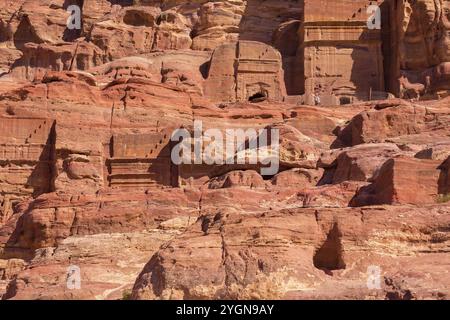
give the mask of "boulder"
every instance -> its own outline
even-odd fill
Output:
[[[439,168],[441,161],[427,160],[405,157],[397,157],[386,161],[380,169],[372,184],[361,190],[354,200],[353,204],[358,206],[362,205],[385,204],[412,204],[417,205],[432,204],[438,202],[439,182],[441,171]]]

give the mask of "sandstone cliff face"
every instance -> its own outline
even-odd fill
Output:
[[[396,293],[387,280],[382,290],[369,290],[366,285],[366,272],[368,265],[378,265],[384,270],[386,279],[398,277],[400,265],[404,265],[402,281],[413,298],[437,298],[448,290],[449,282],[431,274],[439,270],[446,272],[450,256],[438,254],[444,243],[439,230],[449,223],[448,207],[436,206],[418,210],[406,207],[391,209],[387,207],[375,207],[360,209],[292,209],[255,214],[234,214],[219,211],[215,216],[204,216],[182,236],[164,246],[148,263],[136,282],[133,292],[136,299],[198,299],[213,298],[252,299],[306,298],[384,298]],[[419,262],[424,271],[423,278],[411,276],[415,269],[412,265],[422,260],[425,253],[428,263]],[[424,230],[421,221],[435,218],[435,226],[426,223]],[[405,220],[414,219],[414,227],[404,225]],[[439,263],[434,266],[430,265],[435,258]],[[189,261],[196,260],[195,266]]]
[[[251,0],[243,1],[139,1],[73,0],[21,1],[0,0],[0,231],[0,296],[4,299],[343,299],[448,299],[450,295],[450,113],[448,93],[446,37],[448,1],[376,1],[382,12],[382,30],[367,29],[367,1],[333,1],[331,17],[320,11],[326,1]],[[257,154],[251,143],[260,139],[256,130],[273,130],[279,133],[278,172],[262,175],[263,163],[175,164],[171,158],[174,145],[170,138],[177,128],[194,134],[198,121],[202,122],[201,134],[213,129],[227,137],[229,130],[255,130],[255,135],[242,142],[242,148],[223,160]],[[82,15],[80,30],[67,28],[68,6],[79,5]],[[374,288],[367,285],[372,268],[380,271],[380,287]],[[69,282],[72,270],[79,270],[81,288],[74,288]]]

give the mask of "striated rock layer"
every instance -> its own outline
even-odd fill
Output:
[[[212,1],[0,0],[0,298],[5,299],[450,299],[450,123],[448,24],[449,0],[324,1],[258,0],[234,1]],[[179,140],[171,139],[174,133],[207,134],[226,139],[239,130],[247,134],[231,153],[213,152],[219,161],[177,163],[172,159]],[[264,129],[269,132],[262,147],[277,170],[266,175],[267,163],[252,160],[262,153],[253,145],[264,140]],[[191,142],[183,156],[203,155],[215,145],[209,136],[201,147]],[[381,29],[368,28],[370,4],[380,7]],[[68,28],[69,6],[80,7],[80,29]],[[333,15],[320,10],[328,5]],[[273,153],[274,138],[280,147]],[[249,161],[236,162],[242,156]]]

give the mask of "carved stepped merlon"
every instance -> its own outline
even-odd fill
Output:
[[[358,21],[363,21],[367,19],[367,10],[370,5],[377,5],[377,1],[365,1],[365,4],[357,9],[358,10],[354,11],[352,15],[348,17],[347,21],[355,20]]]
[[[21,199],[31,195],[35,196],[50,191],[51,187],[52,173],[52,168],[55,156],[51,153],[54,151],[53,127],[54,121],[47,119],[10,117],[0,117],[0,180],[5,181],[0,190],[0,194],[16,199]]]
[[[48,121],[44,119],[42,123],[41,123],[31,131],[27,138],[26,137],[25,143],[31,143],[34,141],[42,141],[42,138],[48,137],[49,131],[50,131],[50,127],[48,125]]]
[[[117,135],[113,137],[113,158],[130,158],[134,157],[141,158],[153,158],[158,157],[159,153],[170,140],[171,131],[170,133],[168,129],[161,132],[155,132],[143,134],[135,134]]]
[[[113,137],[113,157],[108,159],[109,175],[108,179],[111,187],[147,187],[159,185],[172,186],[176,186],[177,177],[172,176],[174,172],[170,157],[170,141],[172,130],[168,128],[162,131],[144,134],[128,135],[118,135]]]
[[[0,142],[12,144],[46,144],[53,125],[52,121],[48,119],[30,118],[6,117],[0,117],[1,126],[0,127]]]
[[[304,13],[305,21],[312,22],[312,21],[329,23],[336,22],[345,22],[349,21],[356,22],[362,22],[366,23],[368,19],[367,8],[371,5],[380,5],[387,0],[339,0],[335,1],[323,0],[315,0],[313,1],[304,1]]]

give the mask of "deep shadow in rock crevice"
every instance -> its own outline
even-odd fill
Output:
[[[444,195],[445,196],[450,195],[450,157],[442,163],[438,168],[440,172],[438,183],[438,194]]]
[[[335,270],[345,269],[346,265],[343,258],[343,248],[341,240],[342,236],[337,223],[335,223],[329,232],[325,241],[318,249],[315,253],[313,259],[314,266],[319,269],[326,271],[324,272]]]

